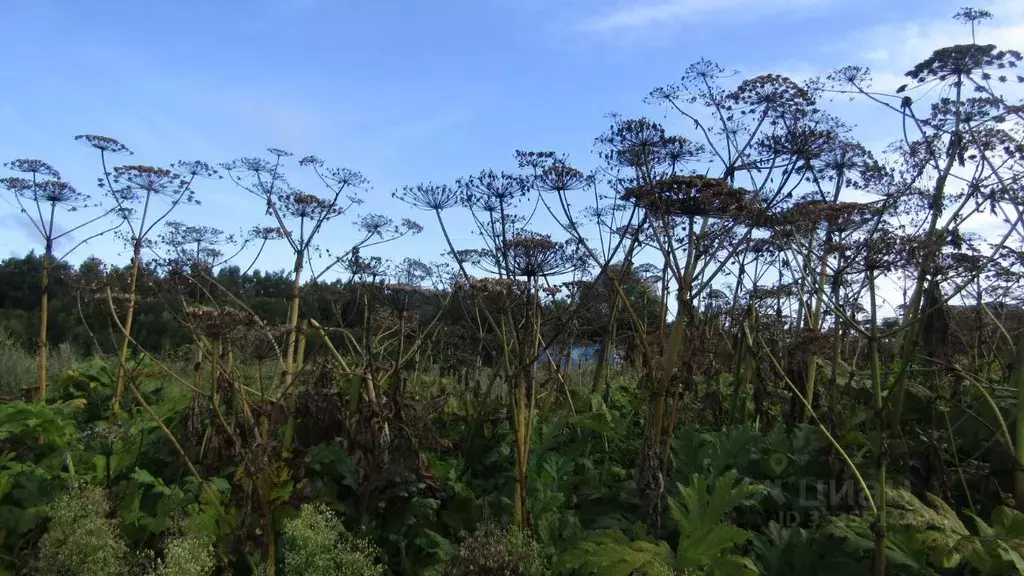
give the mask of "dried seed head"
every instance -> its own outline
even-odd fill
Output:
[[[485,306],[500,311],[519,310],[526,302],[527,285],[525,281],[503,278],[471,278],[468,286],[461,282],[457,285],[457,289],[467,291],[475,297],[483,302]]]
[[[178,161],[171,165],[171,167],[183,174],[195,177],[208,178],[221,178],[217,170],[207,163],[199,160],[192,161]]]
[[[84,202],[88,197],[84,194],[79,192],[71,185],[66,182],[59,180],[46,180],[41,182],[37,186],[36,195],[38,200],[60,205],[71,206]]]
[[[113,181],[115,188],[114,193],[123,199],[134,200],[138,198],[140,193],[175,197],[183,192],[186,185],[179,174],[164,168],[142,165],[126,165],[114,167]]]
[[[20,197],[31,199],[31,192],[33,188],[33,183],[31,180],[21,177],[7,177],[0,179],[0,186]]]
[[[814,106],[814,99],[808,91],[789,78],[778,74],[765,74],[744,80],[728,97],[732,101],[741,108],[738,110],[741,114],[764,110],[775,117]]]
[[[565,273],[572,269],[574,262],[566,245],[554,241],[547,235],[532,233],[521,233],[505,243],[504,249],[510,273],[516,276],[531,278],[537,278]]]
[[[368,214],[360,217],[356,227],[369,235],[382,236],[385,229],[389,227],[393,224],[393,220],[388,216],[381,214]]]
[[[529,177],[490,170],[486,170],[475,176],[465,179],[460,179],[456,184],[465,193],[464,200],[471,206],[492,212],[489,208],[508,204],[526,195],[529,191],[531,183]]]
[[[281,239],[285,237],[283,230],[279,227],[266,227],[256,226],[249,231],[247,236],[251,240],[264,240],[268,241]]]
[[[624,119],[615,117],[611,126],[606,133],[598,137],[596,141],[602,159],[611,164],[624,167],[635,168],[653,165],[663,159],[663,153],[667,135],[663,126],[647,118]]]
[[[221,168],[228,172],[238,172],[245,175],[254,176],[259,176],[269,174],[275,170],[275,165],[266,160],[256,157],[244,157],[233,161],[220,164]]]
[[[945,47],[934,51],[932,55],[904,74],[921,85],[931,81],[945,82],[949,79],[959,83],[965,78],[981,73],[986,69],[994,68],[999,69],[1016,68],[1022,57],[1020,52],[1013,50],[998,50],[995,45],[964,44]]]
[[[545,168],[537,174],[536,181],[539,189],[543,191],[558,192],[563,193],[569,191],[582,189],[589,185],[593,179],[576,168],[560,163],[556,163]]]
[[[17,159],[3,164],[7,168],[18,172],[27,173],[53,179],[59,180],[61,176],[59,172],[51,165],[41,160],[35,159]]]
[[[667,216],[710,216],[722,218],[740,216],[755,208],[752,194],[744,189],[731,186],[726,180],[697,175],[690,176],[674,176],[662,179],[648,186],[631,187],[626,190],[621,199],[635,202],[652,213]]]
[[[559,159],[555,152],[549,151],[528,151],[516,150],[514,154],[519,168],[531,168],[536,171],[540,170],[558,161]]]
[[[393,193],[392,196],[414,207],[426,210],[442,211],[458,205],[462,197],[462,192],[457,188],[442,184],[424,183],[414,186],[407,186]]]
[[[369,184],[369,180],[360,172],[346,168],[329,168],[320,173],[322,177],[330,183],[342,189],[349,188],[364,188]]]
[[[250,314],[244,311],[226,307],[217,308],[208,306],[191,306],[185,310],[189,322],[196,332],[209,338],[226,339],[234,339],[246,337],[259,327],[259,321]]]
[[[856,202],[827,202],[819,200],[797,202],[787,210],[777,217],[781,224],[791,226],[799,231],[806,231],[815,228],[821,224],[828,224],[835,231],[849,231],[857,228],[869,222],[872,217],[878,215],[878,207],[872,204]]]
[[[289,217],[314,220],[321,219],[330,219],[343,213],[343,209],[331,200],[297,190],[292,190],[280,198],[283,210]]]
[[[35,183],[30,180],[19,177],[0,178],[0,186],[12,192],[19,197],[33,202],[48,203],[65,206],[67,209],[74,210],[80,206],[88,199],[87,195],[78,192],[72,185],[60,180],[45,180]]]
[[[123,155],[131,155],[134,153],[123,144],[114,138],[97,135],[77,135],[74,139],[82,144],[99,150],[104,153]]]
[[[414,305],[418,296],[425,293],[424,289],[410,284],[398,283],[390,283],[388,284],[382,284],[378,286],[377,294],[385,305],[393,311],[402,314],[409,312],[415,307]]]

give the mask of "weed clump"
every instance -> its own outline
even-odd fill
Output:
[[[379,551],[371,542],[349,535],[332,511],[324,504],[304,504],[296,517],[286,521],[283,529],[285,544],[285,573],[309,576],[379,576],[383,571],[383,567],[375,561]]]
[[[126,576],[127,547],[120,536],[116,522],[108,518],[110,506],[104,491],[96,487],[75,487],[55,500],[48,508],[49,526],[39,545],[39,555],[38,575],[46,576]]]
[[[527,534],[516,529],[504,529],[492,523],[486,523],[479,526],[475,532],[462,542],[442,573],[446,576],[539,576],[549,574],[547,567],[540,555],[537,543]]]
[[[213,574],[216,563],[213,548],[208,539],[194,535],[185,535],[171,539],[165,547],[164,557],[156,572],[157,576],[209,576]]]

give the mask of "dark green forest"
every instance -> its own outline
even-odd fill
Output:
[[[408,183],[391,200],[416,210],[418,221],[360,212],[369,180],[360,172],[276,148],[236,159],[183,160],[165,167],[131,164],[131,143],[92,133],[74,137],[95,165],[97,185],[68,181],[45,159],[16,158],[2,165],[0,191],[35,233],[36,249],[0,262],[0,575],[530,575],[1024,575],[1024,112],[1020,52],[983,43],[988,11],[966,8],[956,14],[971,42],[937,48],[895,87],[873,86],[869,69],[851,65],[801,83],[777,73],[743,78],[706,59],[685,67],[679,80],[649,92],[650,117],[612,116],[594,140],[595,170],[583,171],[557,151],[520,149],[482,171],[448,183]],[[189,209],[215,186],[267,211],[240,234],[188,222]],[[875,108],[874,122],[889,128],[890,145],[869,150],[838,114],[849,100]],[[427,261],[397,255],[420,234],[437,238],[444,251]],[[121,263],[84,256],[95,241],[121,243],[131,256]]]

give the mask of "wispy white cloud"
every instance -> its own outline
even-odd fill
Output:
[[[950,16],[881,24],[868,28],[825,48],[826,54],[833,55],[840,54],[844,57],[869,66],[874,70],[884,73],[900,74],[930,55],[937,48],[971,42],[970,28],[954,19]],[[980,23],[977,28],[977,43],[994,44],[1003,49],[1020,49],[1024,39],[1024,3],[1017,0],[996,0],[979,3],[976,7],[991,10],[995,19]]]
[[[823,57],[831,63],[829,69],[851,64],[867,66],[871,70],[872,88],[888,92],[895,91],[899,86],[909,83],[905,73],[924,60],[939,48],[972,42],[970,28],[962,23],[954,20],[951,13],[946,16],[880,24],[855,32],[831,45],[822,47]],[[977,27],[976,37],[978,44],[994,44],[1001,49],[1024,49],[1024,3],[1017,0],[995,0],[981,3],[976,7],[991,10],[995,19],[983,22]],[[999,88],[1008,96],[1024,95],[1021,85],[1011,83]],[[821,69],[817,74],[826,74],[829,70]]]
[[[971,42],[970,28],[950,18],[958,6],[952,3],[950,13],[939,16],[927,16],[896,22],[882,22],[850,33],[833,44],[820,47],[819,51],[810,50],[789,61],[740,67],[745,77],[771,72],[780,73],[799,82],[823,76],[844,65],[864,65],[870,68],[873,88],[880,92],[892,93],[901,85],[910,82],[904,73],[941,47]],[[885,157],[884,151],[886,144],[903,139],[899,115],[864,99],[823,99],[822,104],[828,111],[836,114],[853,128],[855,137],[879,156]],[[995,19],[981,23],[977,30],[977,42],[994,44],[1002,49],[1024,49],[1024,3],[1019,0],[995,0],[974,5],[992,11]],[[976,233],[989,240],[997,238],[1006,231],[1006,226],[1001,217],[981,212],[971,216],[961,227],[963,231]],[[890,306],[903,303],[903,287],[892,277],[880,281],[879,296]],[[1024,87],[1011,83],[999,87],[1005,96],[1012,97],[1024,96]],[[846,200],[862,201],[870,197],[851,193]],[[959,174],[969,179],[971,174]],[[915,98],[920,97],[911,89]],[[934,98],[934,92],[926,97]]]
[[[821,4],[825,0],[660,0],[650,2],[625,2],[616,8],[586,18],[577,25],[578,29],[595,32],[619,31],[630,29],[640,29],[652,26],[678,23],[722,13],[734,13],[741,8],[748,13],[762,14],[769,12],[799,9]]]

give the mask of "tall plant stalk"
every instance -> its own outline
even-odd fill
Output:
[[[96,210],[97,214],[60,232],[55,228],[57,207],[69,212],[82,208],[96,208],[88,204],[89,196],[79,192],[70,184],[62,180],[59,172],[45,161],[34,159],[17,159],[3,165],[10,170],[31,175],[27,177],[10,177],[0,178],[0,188],[4,188],[11,192],[20,211],[30,222],[43,243],[42,266],[40,282],[40,297],[39,330],[36,345],[38,368],[38,388],[35,397],[38,402],[45,402],[47,395],[47,369],[50,283],[52,270],[55,263],[62,261],[78,248],[90,241],[111,231],[118,227],[103,229],[82,239],[59,257],[54,252],[56,243],[108,216],[111,210]],[[34,214],[27,209],[34,204]]]

